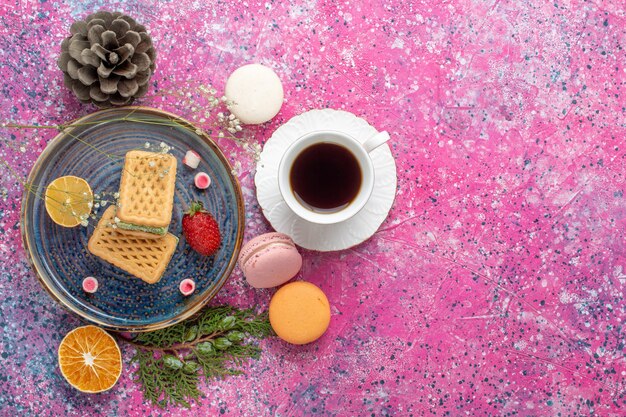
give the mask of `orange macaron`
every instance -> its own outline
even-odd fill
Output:
[[[272,328],[280,338],[290,343],[299,345],[313,342],[322,336],[330,324],[330,307],[327,297],[320,288],[308,282],[297,281],[285,285],[278,290],[271,299],[269,309],[269,317]]]

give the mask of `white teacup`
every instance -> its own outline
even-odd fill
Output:
[[[286,150],[279,164],[278,173],[279,190],[284,200],[293,212],[301,218],[312,223],[323,224],[332,224],[342,222],[356,215],[365,205],[371,196],[374,186],[374,180],[375,176],[373,163],[370,157],[369,153],[389,140],[389,134],[385,131],[379,132],[362,142],[343,132],[329,130],[312,132],[299,138]],[[325,209],[316,209],[302,200],[293,189],[291,179],[292,169],[295,161],[304,151],[313,146],[322,143],[335,144],[347,149],[358,163],[361,175],[360,187],[350,202],[337,208]]]

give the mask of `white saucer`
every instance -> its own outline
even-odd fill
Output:
[[[370,153],[375,169],[375,179],[374,190],[369,200],[361,211],[350,219],[340,223],[328,225],[313,224],[300,218],[287,206],[280,193],[278,185],[278,167],[283,154],[293,141],[310,132],[320,130],[332,130],[341,131],[359,139],[366,139],[378,132],[363,119],[349,112],[329,109],[309,111],[294,117],[275,131],[264,147],[257,165],[255,180],[258,200],[264,215],[276,231],[289,235],[299,247],[320,251],[333,251],[346,249],[364,242],[374,234],[387,216],[394,201],[397,183],[396,166],[388,144],[384,144]]]

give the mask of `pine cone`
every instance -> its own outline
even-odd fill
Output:
[[[100,107],[120,106],[132,103],[135,98],[143,96],[148,88],[148,83],[155,69],[156,52],[144,26],[137,23],[133,18],[118,12],[99,11],[86,17],[85,21],[75,21],[70,28],[72,36],[64,39],[61,45],[62,51],[57,63],[59,67],[64,73],[64,84],[71,89],[81,102],[86,103],[92,102]]]

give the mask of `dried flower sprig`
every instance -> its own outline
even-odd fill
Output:
[[[192,131],[199,135],[206,135],[214,139],[228,139],[240,145],[244,145],[248,141],[237,135],[244,131],[240,121],[229,110],[234,103],[230,102],[225,96],[219,96],[217,91],[211,84],[201,84],[195,87],[190,80],[184,88],[164,89],[156,92],[150,97],[146,96],[146,100],[162,97],[174,97],[179,98],[178,107],[190,109],[191,113],[189,117],[194,126],[183,123],[173,117],[166,120],[158,120],[143,117],[135,114],[138,108],[134,108],[126,115],[119,118],[109,119],[105,122],[122,121],[179,127]],[[31,129],[51,129],[68,132],[72,127],[97,125],[106,121],[86,121],[88,122],[74,122],[66,124],[25,124],[10,122],[0,122],[0,128]],[[88,146],[94,146],[86,142],[82,142]],[[114,157],[123,158],[120,154]],[[71,136],[80,141],[80,138]],[[224,109],[218,109],[221,105]]]
[[[229,139],[239,145],[256,160],[260,154],[260,145],[252,144],[237,135],[243,131],[240,121],[233,115],[224,110],[216,113],[218,107],[223,106],[227,109],[232,104],[224,97],[218,97],[216,89],[209,85],[201,85],[192,92],[182,90],[170,91],[164,90],[157,94],[179,96],[182,101],[182,105],[190,107],[194,113],[191,118],[195,124],[194,126],[184,123],[173,117],[162,120],[147,117],[143,117],[137,113],[138,108],[133,108],[125,115],[121,117],[99,121],[80,121],[57,125],[25,124],[10,122],[0,123],[0,128],[18,129],[22,130],[29,129],[35,130],[40,129],[57,130],[80,142],[106,157],[115,163],[123,167],[123,161],[124,155],[113,154],[102,151],[73,132],[74,128],[89,126],[95,126],[102,123],[121,122],[141,123],[176,127],[191,131],[200,136],[206,135],[214,139]],[[11,173],[24,187],[25,191],[34,194],[36,198],[43,198],[44,191],[36,190],[15,172],[4,158],[0,156],[0,161],[10,169]],[[147,142],[143,149],[154,152],[167,153],[172,149],[166,144],[161,142],[158,146]],[[93,205],[94,211],[114,201],[95,198]],[[1,143],[17,151],[17,149],[13,142],[8,140]],[[89,218],[95,218],[93,212],[88,218],[80,219],[82,225],[89,225]],[[26,146],[19,146],[19,151],[23,153],[26,151]]]
[[[206,132],[211,138],[226,139],[235,143],[255,161],[259,160],[261,149],[260,145],[246,136],[242,123],[230,110],[235,103],[229,100],[224,96],[219,96],[217,91],[212,85],[201,85],[197,87],[192,87],[197,83],[192,80],[186,83],[187,88],[179,89],[163,89],[154,96],[176,97],[183,108],[190,109],[190,113],[187,117],[192,121],[197,128],[197,133]]]
[[[118,192],[101,191],[93,194],[93,200],[88,203],[90,210],[89,214],[79,214],[73,211],[68,213],[78,220],[80,225],[84,227],[89,226],[89,220],[97,220],[98,210],[110,204],[118,204],[119,194]],[[30,183],[15,171],[11,165],[4,158],[0,157],[0,161],[18,181],[24,188],[24,190],[40,200],[50,199],[62,207],[69,207],[70,201],[58,201],[49,195],[46,197],[46,188],[50,186],[36,186]],[[146,142],[144,149],[160,153],[168,153],[172,148],[163,142],[157,145]],[[115,155],[101,152],[115,162],[118,162]],[[162,177],[168,173],[167,169],[157,174]],[[85,202],[85,200],[75,199],[74,203],[81,202]],[[71,195],[69,191],[61,190],[66,194]],[[71,134],[71,137],[75,137],[82,142],[83,140]],[[123,169],[123,165],[120,163]]]

